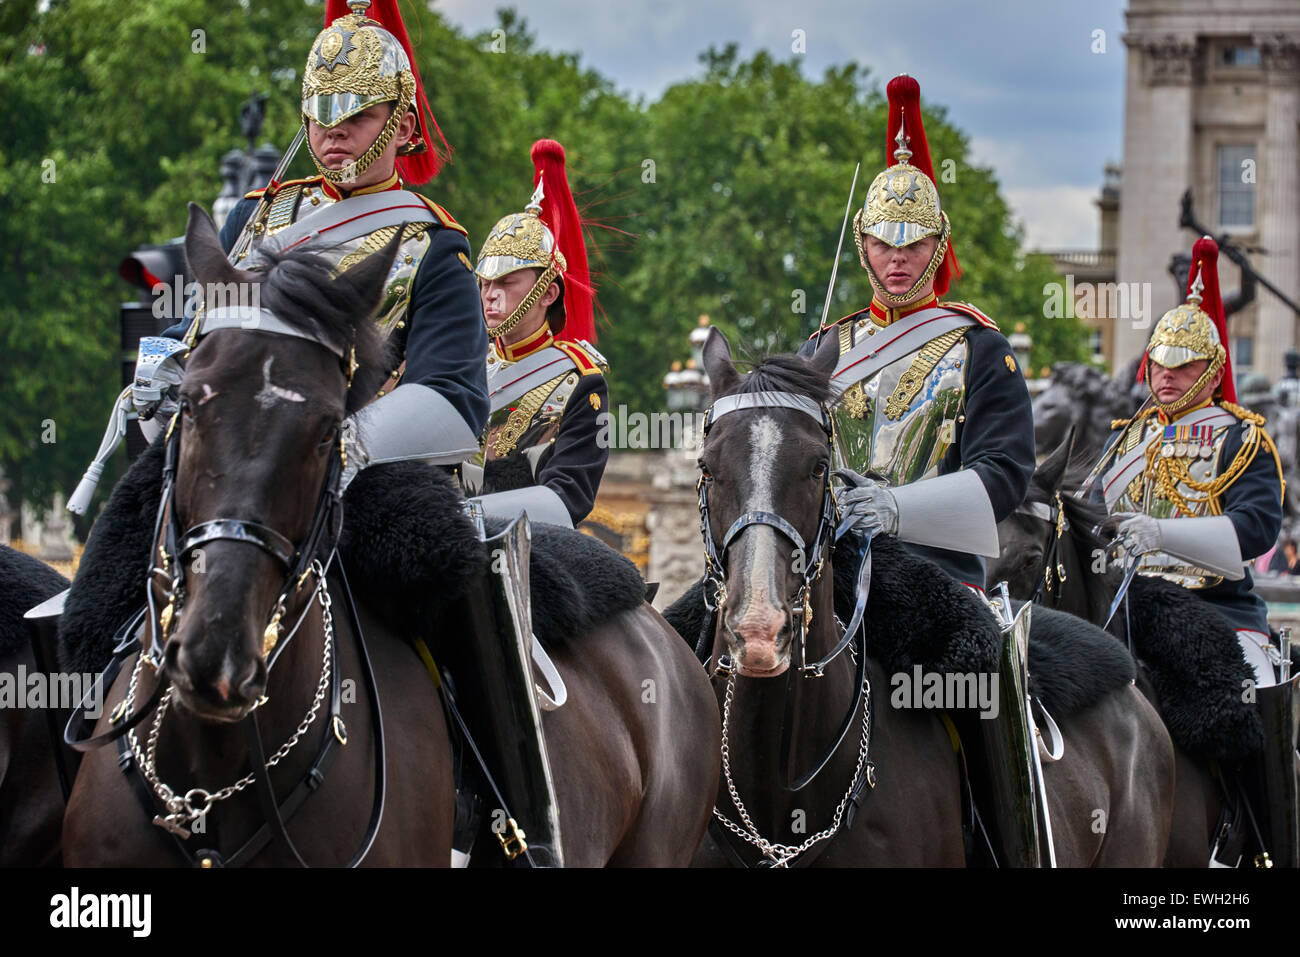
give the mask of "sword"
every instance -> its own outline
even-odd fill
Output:
[[[247,219],[239,236],[233,244],[229,259],[232,264],[246,251],[253,235],[252,227],[262,207],[267,202],[265,192],[260,199],[259,205]],[[306,137],[305,125],[300,127],[297,133],[282,157],[271,177],[271,182],[278,182],[296,155]]]
[[[825,329],[836,278],[843,240],[853,202],[853,198],[860,169],[860,161],[856,167],[847,202],[831,275],[820,321],[816,346],[820,346],[822,335]]]
[[[1122,601],[1123,601],[1140,564],[1140,556],[1135,556],[1127,567],[1123,578],[1110,607],[1107,619],[1103,625],[1103,629],[1108,627]]]

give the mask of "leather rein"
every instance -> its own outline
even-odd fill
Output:
[[[382,819],[386,786],[386,752],[377,685],[342,561],[335,563],[343,519],[342,477],[346,456],[340,439],[337,455],[331,454],[308,533],[298,546],[266,524],[238,519],[220,518],[197,524],[182,533],[175,505],[176,466],[179,453],[181,412],[177,411],[167,429],[162,491],[155,521],[145,605],[117,632],[113,658],[81,705],[73,710],[64,733],[65,744],[82,753],[116,742],[120,765],[155,824],[167,831],[185,862],[200,868],[239,866],[249,861],[274,839],[283,843],[300,866],[308,866],[289,837],[284,824],[310,794],[319,789],[338,748],[347,745],[347,730],[342,718],[338,644],[333,628],[327,574],[337,570],[370,704],[372,735],[376,753],[374,800],[363,842],[346,866],[357,867],[372,847]],[[285,571],[284,581],[262,636],[268,675],[314,605],[320,603],[324,643],[321,675],[314,702],[295,735],[269,761],[264,754],[257,713],[263,699],[241,720],[249,749],[250,774],[235,785],[214,794],[197,788],[178,796],[153,774],[152,755],[161,721],[171,697],[171,683],[161,675],[171,627],[185,604],[184,565],[194,550],[217,540],[251,545],[271,556]],[[256,792],[266,822],[237,850],[226,858],[213,849],[189,850],[190,825],[205,818],[213,803],[249,786]],[[312,723],[328,691],[329,713],[313,763],[287,798],[277,803],[269,772]],[[95,721],[88,717],[93,695],[113,685],[127,661],[138,653],[127,697],[109,717],[110,730],[94,736]],[[355,356],[331,344],[313,339],[261,309],[255,323],[242,327],[307,339],[339,356],[351,388]],[[131,712],[141,665],[148,664],[155,674],[154,688],[145,701]],[[313,576],[317,586],[308,592],[296,622],[281,642],[282,620]],[[146,758],[132,730],[153,712],[157,712]],[[235,328],[231,321],[247,319],[241,311],[225,318],[218,309],[213,328]],[[154,586],[160,579],[167,604],[158,611]],[[150,632],[149,645],[145,648],[142,630]]]

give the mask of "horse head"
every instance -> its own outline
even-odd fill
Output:
[[[715,654],[728,654],[742,676],[769,677],[783,674],[790,666],[796,614],[803,616],[816,545],[823,530],[832,454],[827,433],[814,416],[830,395],[829,378],[838,358],[838,338],[830,335],[811,359],[780,355],[764,359],[744,377],[736,370],[727,339],[716,329],[711,329],[702,354],[711,385],[713,404],[699,460],[701,471],[701,506],[707,517],[706,534],[712,538],[709,574],[723,585],[718,594],[721,623]],[[719,404],[731,395],[739,399]]]
[[[175,554],[166,555],[164,533],[155,552],[172,583],[168,612],[163,612],[164,668],[184,707],[203,719],[228,722],[243,718],[264,695],[268,673],[267,654],[274,639],[269,625],[306,607],[311,591],[293,571],[316,556],[301,554],[321,510],[338,491],[341,425],[346,415],[373,397],[389,370],[384,342],[370,321],[396,250],[396,242],[334,278],[326,261],[304,253],[263,253],[257,271],[239,270],[228,263],[210,218],[191,203],[185,250],[193,274],[205,293],[204,331],[188,357],[177,416],[168,432],[175,472],[168,522],[173,529]],[[238,296],[239,310],[221,309],[220,297]]]

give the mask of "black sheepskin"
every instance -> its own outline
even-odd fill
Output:
[[[1042,606],[1032,608],[1028,649],[1030,690],[1054,718],[1063,719],[1099,701],[1104,695],[1124,686],[1135,679],[1135,664],[1124,647],[1115,641],[1109,633],[1079,617]]]
[[[151,542],[161,492],[164,447],[160,439],[136,460],[114,488],[109,501],[92,528],[59,623],[58,658],[62,669],[78,673],[99,673],[110,660],[115,632],[143,603]]]
[[[0,545],[0,655],[8,656],[27,646],[30,640],[29,623],[22,618],[27,611],[68,587],[68,581],[60,574],[37,559],[4,545]]]
[[[1257,706],[1242,699],[1246,681],[1253,681],[1254,672],[1246,662],[1232,626],[1214,607],[1184,588],[1160,578],[1136,576],[1129,590],[1129,618],[1134,652],[1146,670],[1159,700],[1159,709],[1173,740],[1187,753],[1197,757],[1232,762],[1243,758],[1262,747],[1263,733]]]
[[[977,597],[929,561],[914,555],[892,538],[876,538],[872,545],[872,578],[866,613],[869,652],[888,673],[908,672],[917,664],[923,671],[944,674],[993,672],[997,669],[1001,636],[995,620]],[[1055,718],[1065,717],[1133,679],[1133,663],[1122,647],[1103,631],[1069,615],[1035,607],[1032,616],[1030,650],[1031,690]],[[701,581],[693,584],[663,615],[694,649],[707,620]],[[847,536],[837,546],[833,557],[836,613],[846,622],[853,612],[858,543]]]
[[[404,462],[372,467],[360,473],[344,495],[345,518],[340,551],[355,596],[397,633],[432,638],[445,628],[456,627],[446,615],[477,575],[489,573],[489,554],[462,510],[460,493],[445,472],[420,463]],[[154,519],[161,488],[161,446],[154,447],[143,455],[120,481],[94,527],[60,623],[60,661],[73,670],[98,672],[111,656],[113,632],[141,605]],[[530,566],[534,631],[544,644],[554,646],[569,642],[617,614],[642,605],[645,584],[632,563],[594,538],[565,528],[534,525]]]

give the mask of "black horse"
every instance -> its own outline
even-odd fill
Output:
[[[1161,713],[1171,733],[1176,761],[1176,788],[1166,865],[1204,868],[1224,808],[1222,793],[1207,762],[1211,759],[1226,762],[1238,761],[1257,745],[1258,730],[1252,706],[1240,703],[1241,678],[1248,675],[1230,626],[1210,606],[1178,586],[1157,578],[1135,577],[1129,592],[1128,609],[1119,608],[1109,626],[1113,634],[1132,648],[1137,666],[1138,686]],[[1024,504],[999,525],[1001,557],[989,566],[986,582],[1006,581],[1013,596],[1075,615],[1100,626],[1106,623],[1121,576],[1109,559],[1108,515],[1103,505],[1076,496],[1068,486],[1073,436],[1069,435],[1037,468]],[[1228,703],[1228,707],[1210,706],[1217,699]]]
[[[887,537],[873,544],[865,628],[844,625],[835,613],[836,580],[857,579],[858,564],[852,548],[828,546],[837,521],[829,478],[831,425],[824,406],[839,348],[831,336],[811,359],[771,356],[743,378],[735,369],[726,339],[714,329],[703,350],[714,397],[700,458],[701,493],[708,571],[704,582],[676,602],[668,615],[684,636],[709,648],[723,714],[723,768],[711,836],[696,862],[820,866],[959,866],[966,861],[956,731],[936,710],[918,709],[893,693],[914,663],[938,674],[994,671],[1000,642],[999,626],[980,598]],[[1173,761],[1155,711],[1122,680],[1061,722],[1067,742],[1065,755],[1045,769],[1058,861],[1065,866],[1158,864],[1164,852]],[[690,624],[702,594],[717,613],[693,632]]]
[[[395,473],[408,483],[369,506],[374,541],[360,545],[377,558],[370,568],[348,565],[357,589],[370,577],[372,601],[354,601],[327,548],[312,552],[341,465],[340,428],[345,416],[373,396],[391,369],[370,316],[383,290],[396,243],[333,278],[326,263],[301,255],[274,257],[268,275],[238,271],[226,262],[210,220],[192,205],[186,254],[200,283],[257,283],[262,305],[290,329],[222,328],[203,335],[189,356],[165,468],[173,478],[151,546],[152,602],[139,636],[149,660],[130,654],[108,697],[109,715],[94,727],[101,737],[144,714],[125,751],[143,772],[145,794],[171,800],[150,822],[110,746],[90,751],[80,768],[64,823],[64,857],[72,865],[180,863],[179,843],[201,864],[448,865],[455,797],[450,739],[438,688],[413,642],[435,628],[454,641],[465,624],[449,610],[435,623],[408,613],[423,598],[383,591],[384,578],[422,574],[419,549],[462,548],[463,560],[444,570],[481,590],[490,560],[445,477],[412,462]],[[552,657],[568,689],[569,703],[545,716],[568,865],[685,865],[705,830],[717,771],[718,712],[697,662],[642,597],[644,585],[637,577],[631,606],[581,618],[586,628],[552,649]],[[454,497],[440,533],[412,536],[406,526],[423,518],[406,512]],[[328,747],[333,759],[323,783],[315,770]],[[390,468],[361,472],[349,493]],[[354,685],[351,699],[337,694],[340,674]],[[430,593],[448,587],[439,575],[420,585]],[[312,561],[285,574],[295,550]],[[286,818],[304,783],[311,795]]]
[[[9,682],[8,692],[20,697],[30,689],[24,676],[42,675],[47,699],[39,702],[12,700],[0,704],[0,866],[48,866],[60,863],[59,838],[64,802],[55,750],[52,744],[61,725],[57,715],[70,704],[50,700],[47,694],[56,688],[53,643],[30,622],[24,620],[24,613],[68,587],[64,577],[37,559],[0,544],[0,681]]]

